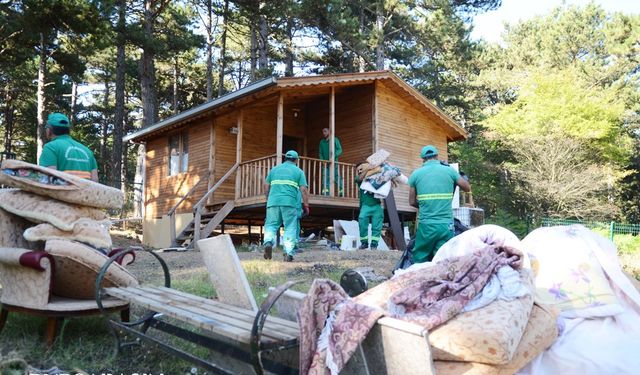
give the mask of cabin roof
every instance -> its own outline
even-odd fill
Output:
[[[359,85],[381,81],[389,84],[392,89],[404,99],[421,107],[439,119],[447,131],[448,139],[452,141],[465,139],[468,133],[455,121],[413,87],[392,72],[388,71],[373,71],[375,72],[353,73],[295,77],[272,77],[261,80],[245,87],[185,111],[123,137],[123,141],[139,141],[150,137],[154,133],[170,129],[205,115],[224,106],[228,106],[248,97],[256,99],[272,92],[292,88],[318,87],[329,86],[350,86]]]

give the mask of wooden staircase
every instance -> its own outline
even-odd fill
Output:
[[[171,247],[183,247],[188,249],[192,249],[198,240],[209,237],[214,230],[229,214],[235,208],[235,200],[230,200],[223,204],[212,206],[207,205],[209,197],[238,169],[239,163],[236,163],[210,189],[199,200],[193,207],[193,219],[177,236],[175,227],[176,223],[175,217],[177,208],[192,194],[200,183],[208,179],[209,173],[204,176],[180,199],[176,205],[171,208],[167,214],[169,218],[169,226],[171,242]]]
[[[196,224],[198,214],[194,212],[194,217],[176,237],[175,247],[183,247],[191,250],[197,240],[209,237],[235,207],[235,202],[231,200],[223,204],[213,206],[210,211],[209,211],[200,215],[199,224]],[[195,227],[198,227],[199,233],[196,233]]]

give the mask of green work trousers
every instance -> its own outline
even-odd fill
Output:
[[[431,261],[438,250],[442,246],[450,239],[454,237],[454,232],[453,223],[430,224],[418,223],[415,241],[415,245],[412,252],[412,262],[415,264]]]
[[[329,195],[330,191],[330,165],[326,165],[324,169],[323,176],[323,180],[322,195]],[[342,179],[339,175],[338,170],[338,166],[336,163],[334,174],[334,182],[337,187],[337,193],[340,197],[344,196],[343,183]]]
[[[371,247],[377,247],[378,243],[380,240],[381,231],[383,223],[384,214],[382,206],[378,204],[379,205],[363,205],[360,207],[360,211],[358,219],[361,244],[368,244],[369,240],[368,235],[368,227],[370,222],[372,227],[371,232]]]
[[[281,206],[273,206],[267,208],[265,223],[264,244],[268,243],[275,244],[276,236],[282,224],[284,226],[283,247],[286,254],[293,256],[295,253],[295,247],[298,236],[296,233],[299,227],[299,208],[295,207]]]

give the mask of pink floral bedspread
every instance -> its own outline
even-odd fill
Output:
[[[300,374],[336,374],[343,368],[378,318],[385,315],[415,323],[429,329],[439,326],[458,314],[471,299],[480,292],[491,276],[500,267],[504,265],[520,268],[522,255],[518,249],[507,247],[488,247],[463,256],[446,259],[430,267],[403,274],[377,286],[352,299],[333,281],[320,279],[315,280],[298,313],[301,334],[300,343]]]

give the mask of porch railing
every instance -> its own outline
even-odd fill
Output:
[[[239,176],[239,182],[236,188],[236,199],[253,197],[263,195],[264,193],[264,188],[263,184],[269,171],[276,165],[276,154],[243,162],[239,164],[238,172]]]
[[[236,199],[247,198],[264,195],[264,188],[263,184],[269,171],[276,165],[276,154],[251,160],[240,163],[238,171],[239,175],[239,181],[236,192]],[[330,161],[306,157],[300,157],[299,166],[305,173],[308,184],[309,194],[318,196],[329,195]],[[357,187],[354,181],[355,173],[355,165],[347,163],[337,162],[335,164],[337,171],[337,177],[339,182],[336,186],[334,194],[335,197],[353,198],[358,198]]]

